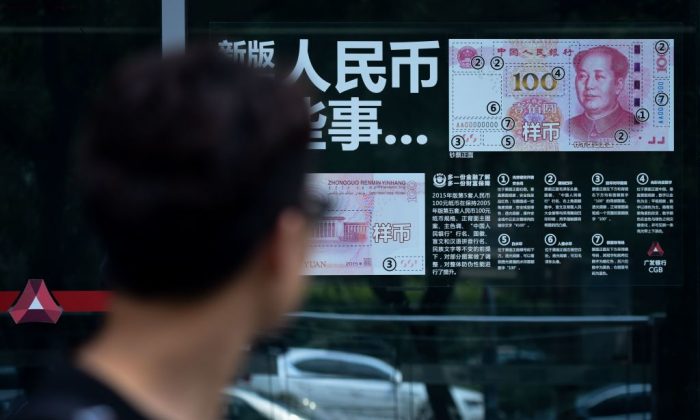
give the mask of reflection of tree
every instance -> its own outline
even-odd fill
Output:
[[[50,289],[93,289],[102,287],[96,282],[99,252],[83,223],[72,173],[72,152],[78,125],[95,88],[121,57],[147,46],[157,46],[159,39],[160,3],[108,0],[98,3],[55,0],[36,1],[8,0],[0,3],[0,20],[5,30],[0,35],[0,90],[0,235],[0,287],[4,290],[21,290],[28,278],[44,277]],[[71,318],[64,317],[58,326],[29,325],[20,329],[7,329],[2,333],[3,349],[13,361],[16,356],[20,388],[30,389],[37,378],[45,373],[42,366],[34,365],[42,358],[37,354],[28,366],[22,352],[70,347],[93,331],[98,317]]]
[[[58,1],[40,1],[36,2],[6,1],[0,9],[0,20],[4,25],[17,28],[17,33],[3,33],[0,38],[3,55],[0,59],[0,83],[3,93],[0,97],[0,150],[1,162],[0,217],[4,222],[0,230],[0,281],[5,289],[20,289],[28,277],[45,277],[50,288],[98,288],[95,278],[99,257],[93,240],[84,227],[72,175],[72,153],[79,123],[95,88],[122,56],[147,46],[156,46],[159,39],[159,4],[128,1],[120,2],[110,0],[99,4]]]
[[[52,111],[47,117],[45,137],[33,147],[32,156],[35,164],[37,185],[39,196],[39,221],[38,240],[30,267],[39,267],[42,275],[50,278],[54,286],[63,283],[63,248],[58,246],[62,241],[62,230],[66,228],[62,220],[62,216],[66,201],[66,187],[69,146],[78,106],[75,93],[71,94],[69,86],[76,75],[67,74],[68,70],[61,61],[61,55],[66,50],[60,37],[48,32],[43,32],[41,38],[41,66],[46,70],[44,74],[49,104]],[[45,24],[49,26],[56,17],[49,11],[45,16]],[[78,80],[86,78],[78,76]]]

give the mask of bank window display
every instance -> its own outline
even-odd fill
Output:
[[[307,3],[185,1],[184,47],[204,44],[237,61],[298,86],[306,95],[312,130],[311,148],[318,167],[308,178],[308,192],[331,205],[314,227],[304,270],[312,283],[303,309],[290,315],[287,328],[263,338],[249,351],[247,367],[222,392],[228,402],[226,418],[391,419],[690,419],[700,416],[700,290],[698,286],[697,235],[698,4],[682,0],[671,2],[401,2]],[[71,157],[83,111],[114,64],[131,53],[161,47],[169,2],[119,2],[105,8],[73,2],[45,3],[35,10],[13,0],[0,10],[0,39],[8,52],[0,62],[0,145],[3,159],[0,249],[0,303],[4,304],[0,409],[9,414],[31,390],[39,377],[94,331],[107,307],[110,286],[102,281],[104,253],[82,222]],[[36,297],[47,317],[39,323],[27,314]]]
[[[681,353],[668,334],[672,330],[697,335],[697,313],[683,293],[697,288],[685,281],[692,271],[688,235],[697,230],[686,208],[694,202],[691,134],[696,117],[678,117],[693,103],[684,87],[696,80],[697,72],[688,62],[695,41],[684,32],[696,24],[678,13],[691,4],[658,7],[587,4],[543,4],[501,7],[480,4],[433,7],[415,4],[388,12],[378,6],[274,10],[188,5],[188,43],[207,43],[234,59],[300,86],[307,95],[319,172],[310,175],[311,191],[330,200],[332,208],[317,225],[305,267],[312,280],[311,296],[287,332],[258,349],[246,385],[275,400],[285,393],[275,384],[286,383],[286,398],[308,399],[325,411],[347,418],[367,417],[370,403],[349,406],[342,396],[373,389],[369,378],[358,379],[366,369],[314,379],[312,373],[297,371],[290,360],[302,352],[326,352],[333,357],[385,364],[401,375],[377,384],[377,417],[422,418],[548,419],[618,417],[659,418],[684,411],[674,404],[673,389],[698,392],[687,366],[696,366],[696,349]],[[680,386],[672,371],[690,381]]]

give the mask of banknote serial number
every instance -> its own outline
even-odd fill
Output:
[[[456,128],[499,128],[500,124],[499,122],[489,121],[462,121],[456,124]]]

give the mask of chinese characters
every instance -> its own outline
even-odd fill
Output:
[[[307,98],[311,118],[312,134],[311,149],[326,150],[328,139],[332,143],[339,143],[342,151],[348,152],[357,150],[361,144],[378,145],[383,132],[379,123],[379,111],[383,104],[381,98],[365,98],[365,96],[378,95],[388,89],[407,89],[410,94],[418,94],[421,90],[436,87],[438,80],[438,54],[440,46],[437,40],[426,41],[390,42],[365,40],[361,41],[336,41],[336,78],[334,86],[328,79],[329,75],[319,73],[312,62],[310,39],[303,38],[298,41],[297,55],[291,72],[283,76],[290,84],[306,78],[321,95],[346,94],[350,97],[315,100]],[[243,40],[231,41],[224,39],[218,43],[219,49],[239,62],[261,69],[275,69],[275,40]],[[385,139],[386,144],[395,144],[396,135],[388,134]],[[421,134],[416,137],[418,144],[427,144],[427,136]],[[410,136],[402,135],[402,144],[410,144]],[[389,52],[390,57],[385,57],[385,51]]]

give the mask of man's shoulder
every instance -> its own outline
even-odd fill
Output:
[[[574,116],[569,119],[570,122],[582,122],[588,120],[588,117],[586,117],[585,112],[584,114],[583,112],[579,114]]]
[[[111,420],[120,419],[123,417],[118,417],[114,409],[108,405],[102,404],[90,404],[77,397],[73,398],[67,394],[54,396],[46,395],[39,395],[31,399],[13,415],[10,415],[9,419],[36,420],[78,420],[82,419],[103,420]]]
[[[35,420],[75,420],[79,419],[112,420],[131,419],[138,420],[145,419],[123,399],[106,385],[79,369],[71,366],[63,368],[47,377],[38,392],[27,401],[10,419]]]
[[[635,117],[632,113],[625,109],[620,106],[616,112],[611,115],[609,120],[607,123],[608,127],[608,131],[612,130],[625,129],[629,129],[634,123]]]
[[[568,120],[568,124],[571,126],[580,127],[584,126],[589,120],[589,118],[584,114],[586,113],[581,113],[577,115],[572,117]]]
[[[590,123],[590,119],[583,113],[581,113],[567,120],[568,129],[570,134],[573,138],[583,138],[587,137]]]
[[[634,120],[635,118],[634,114],[633,114],[627,110],[622,108],[620,108],[621,110],[620,114],[620,118],[624,120]]]

